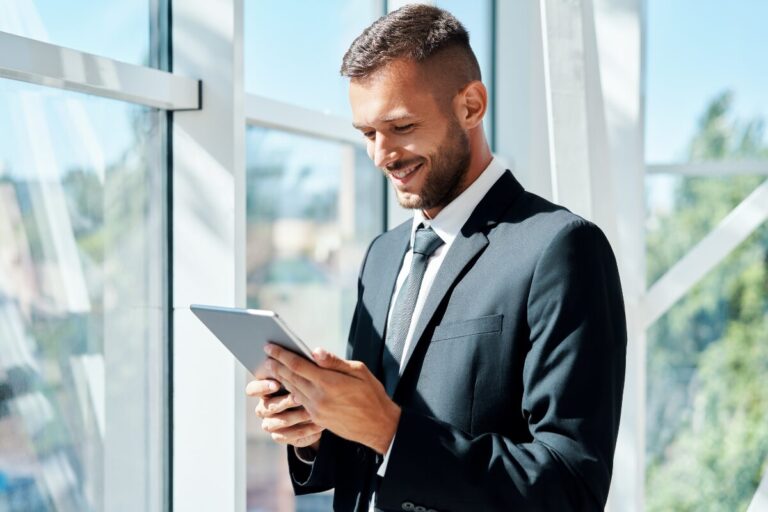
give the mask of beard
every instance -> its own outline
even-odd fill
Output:
[[[440,144],[435,153],[429,155],[432,166],[428,169],[421,169],[427,172],[421,190],[417,193],[402,192],[395,188],[399,204],[405,208],[427,210],[444,207],[456,198],[464,189],[464,178],[468,171],[470,160],[470,146],[468,137],[456,121],[452,120],[448,133]],[[406,162],[397,162],[388,170],[396,170],[408,165]]]

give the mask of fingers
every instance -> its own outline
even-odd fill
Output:
[[[328,369],[338,371],[350,375],[358,377],[362,377],[362,373],[366,372],[367,368],[362,362],[358,361],[345,360],[321,348],[318,348],[313,351],[313,357],[318,366],[324,369]]]
[[[310,420],[310,416],[306,409],[299,407],[271,416],[264,418],[261,425],[262,429],[269,433],[278,432],[293,426],[307,422]]]
[[[321,433],[324,429],[313,423],[307,422],[273,432],[270,434],[273,440],[282,444],[290,444],[296,446],[306,446],[316,441]]]
[[[273,379],[257,379],[249,382],[246,387],[246,393],[248,396],[259,397],[263,397],[279,390],[280,388],[280,383]]]
[[[268,397],[261,399],[256,408],[256,413],[258,417],[265,418],[270,417],[292,408],[298,407],[300,404],[297,402],[292,394],[288,394],[275,397]]]
[[[310,436],[296,440],[295,442],[291,443],[295,446],[300,448],[309,446],[319,441],[322,435],[322,432],[320,432]]]
[[[342,371],[346,367],[344,363],[346,362],[335,355],[321,348],[314,349],[312,353],[315,362],[321,367],[327,369],[338,370]]]
[[[272,377],[282,383],[290,391],[295,394],[305,395],[311,391],[313,387],[312,381],[306,378],[299,373],[294,372],[292,368],[282,363],[281,361],[270,358],[266,363],[266,367]],[[303,358],[301,362],[312,365],[316,371],[322,371],[311,363],[307,363]],[[322,377],[319,375],[315,377],[318,380]]]
[[[292,352],[274,344],[267,344],[264,349],[271,359],[274,359],[293,373],[307,379],[317,378],[319,370],[316,364]],[[269,360],[266,367],[269,369]]]

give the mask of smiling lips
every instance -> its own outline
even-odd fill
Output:
[[[390,175],[400,182],[404,182],[412,175],[422,167],[422,162],[419,162],[406,168],[395,171],[390,171]]]

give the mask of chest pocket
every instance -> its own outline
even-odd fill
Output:
[[[495,333],[500,332],[502,328],[503,315],[499,314],[455,322],[444,323],[437,326],[430,341],[434,342],[458,338],[475,335]]]

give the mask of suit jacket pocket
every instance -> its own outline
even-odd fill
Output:
[[[455,322],[444,323],[436,327],[431,340],[432,342],[462,337],[466,336],[500,332],[502,328],[503,315],[499,314]]]

